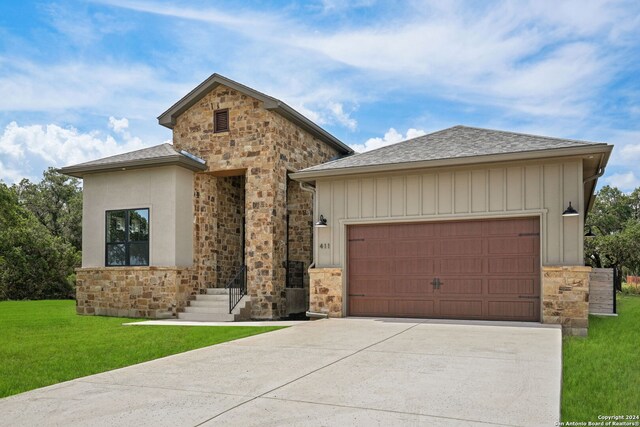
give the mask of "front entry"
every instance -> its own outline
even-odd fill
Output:
[[[348,314],[352,316],[373,316],[540,321],[540,229],[539,218],[505,219],[391,224],[358,225],[349,226],[348,233]]]

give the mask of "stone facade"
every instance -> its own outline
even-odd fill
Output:
[[[589,284],[591,267],[579,266],[543,266],[542,291],[542,323],[562,324],[564,333],[574,335],[586,335],[588,327],[589,303]]]
[[[289,218],[288,223],[288,260],[302,263],[301,271],[303,275],[302,280],[303,289],[309,289],[309,278],[307,271],[313,258],[313,199],[310,194],[302,190],[298,181],[289,180],[287,187],[287,205]]]
[[[219,219],[216,215],[217,180],[220,176],[239,175],[244,176],[245,211],[245,263],[247,267],[248,292],[252,300],[252,319],[276,319],[286,315],[285,279],[286,247],[287,173],[328,161],[338,154],[336,150],[295,125],[277,113],[263,109],[262,102],[221,84],[179,116],[173,130],[173,142],[176,150],[185,150],[207,161],[208,171],[195,174],[194,209],[195,213],[194,242],[195,288],[202,289],[218,285],[216,244]],[[212,114],[219,109],[229,109],[229,132],[214,133]],[[311,205],[312,194],[302,193],[300,199],[307,198],[307,205]]]
[[[342,268],[314,268],[309,269],[310,281],[310,299],[309,310],[310,312],[326,314],[330,317],[344,317],[343,306],[343,293]]]
[[[234,176],[232,177],[216,177],[217,189],[215,219],[217,223],[217,231],[215,243],[216,273],[216,287],[223,287],[237,274],[241,267],[244,259],[243,248],[244,206],[244,180],[242,176]]]
[[[76,288],[77,314],[129,317],[163,318],[173,317],[186,306],[188,299],[197,292],[192,286],[193,269],[187,268],[161,267],[104,267],[100,268],[81,268],[76,270]]]

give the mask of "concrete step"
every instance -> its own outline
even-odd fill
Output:
[[[224,301],[228,302],[229,298],[229,296],[224,294],[218,295],[214,295],[198,294],[200,295],[196,295],[196,301]]]
[[[194,307],[200,307],[219,308],[228,310],[229,303],[228,298],[224,301],[220,301],[216,300],[213,301],[209,300],[203,300],[197,299],[190,302],[189,306]]]
[[[209,288],[206,290],[206,294],[209,295],[227,295],[229,294],[229,290],[224,288]]]
[[[235,320],[235,315],[226,313],[189,313],[186,312],[182,313],[178,313],[178,319],[184,320],[195,321],[199,321],[208,322],[206,321],[215,322],[231,322]]]
[[[228,305],[221,307],[213,307],[191,306],[185,307],[185,313],[209,313],[228,314]]]

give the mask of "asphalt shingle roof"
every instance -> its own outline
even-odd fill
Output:
[[[95,160],[74,165],[74,167],[87,166],[100,166],[115,165],[121,163],[126,163],[135,161],[159,159],[158,158],[174,157],[178,158],[184,155],[175,150],[171,144],[167,143],[164,143],[159,145],[147,148],[125,153]]]
[[[61,168],[59,172],[72,176],[81,177],[86,173],[117,170],[121,169],[168,165],[179,165],[192,170],[202,170],[206,169],[205,161],[187,153],[176,151],[172,145],[168,143],[164,143],[156,146],[86,162]]]
[[[607,145],[603,143],[564,139],[463,126],[455,126],[446,129],[367,152],[357,154],[305,169],[300,172],[319,171],[358,167],[459,158],[556,149],[571,148],[594,145]]]

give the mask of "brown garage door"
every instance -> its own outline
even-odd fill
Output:
[[[349,316],[384,316],[536,321],[538,321],[540,308],[539,218],[517,218],[519,219],[458,221],[431,223],[362,225],[348,227],[348,274]]]

